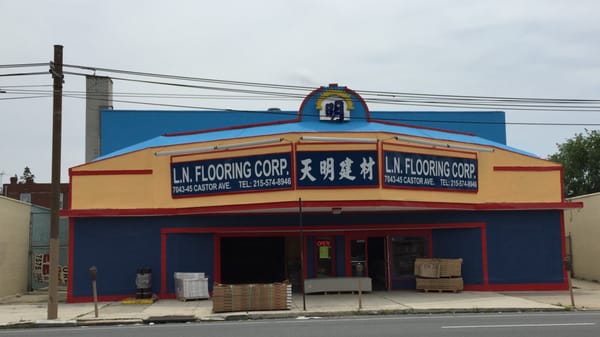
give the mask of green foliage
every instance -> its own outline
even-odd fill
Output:
[[[564,192],[566,197],[578,196],[591,193],[600,192],[600,132],[597,130],[586,130],[584,134],[580,133],[576,135],[562,144],[557,144],[558,148],[558,152],[548,157],[548,159],[562,164],[564,177]]]
[[[20,178],[19,184],[20,183],[33,183],[34,181],[35,175],[31,172],[30,168],[26,166],[24,169],[23,175]]]

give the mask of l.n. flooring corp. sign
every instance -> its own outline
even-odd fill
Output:
[[[461,158],[389,151],[384,151],[384,170],[383,185],[391,187],[420,188],[425,188],[449,190],[477,191],[478,187],[477,173],[477,159]]]
[[[292,188],[292,161],[290,152],[275,154],[259,155],[243,157],[203,160],[188,162],[171,163],[172,196],[183,196],[235,192],[244,192],[248,191],[288,189]]]
[[[398,188],[448,190],[471,192],[477,192],[478,185],[477,159],[419,154],[384,150],[381,162],[377,151],[296,151],[294,166],[291,153],[284,153],[257,155],[242,157],[211,159],[183,162],[171,163],[172,197],[196,196],[226,193],[235,193],[312,188],[377,188],[381,186],[385,188]]]

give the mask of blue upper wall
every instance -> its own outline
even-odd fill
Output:
[[[226,128],[269,123],[292,120],[298,117],[297,111],[165,111],[119,110],[101,110],[101,156],[111,153],[124,148],[165,134]],[[431,111],[370,111],[371,120],[434,128],[460,132],[467,132],[500,144],[506,144],[505,117],[504,111],[479,111],[457,112]]]
[[[116,110],[101,110],[101,147],[100,154],[105,155],[121,149],[165,134],[215,129],[274,122],[288,120],[297,118],[299,112],[283,111],[230,111],[226,110],[214,111],[174,111]]]
[[[371,118],[377,120],[440,129],[474,134],[480,137],[502,144],[506,144],[505,113],[502,111],[370,111]]]
[[[320,87],[308,94],[301,104],[299,111],[283,111],[279,110],[257,111],[224,110],[218,111],[157,111],[105,110],[101,111],[101,124],[100,159],[150,147],[177,145],[217,140],[298,132],[387,132],[405,135],[478,144],[510,149],[506,146],[504,112],[409,112],[387,111],[371,112],[363,98],[356,92],[346,87],[331,84],[327,87]]]

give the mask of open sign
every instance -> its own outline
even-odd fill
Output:
[[[317,240],[316,243],[317,246],[320,247],[331,247],[331,243],[330,240]]]

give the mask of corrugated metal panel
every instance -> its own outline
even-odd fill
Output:
[[[49,209],[32,205],[32,209],[30,229],[31,233],[30,250],[30,281],[29,288],[35,290],[47,287],[50,273],[49,266],[50,211]],[[60,271],[57,271],[60,281],[59,286],[66,286],[68,269],[68,218],[61,218],[59,225],[59,243],[60,247],[59,254],[59,265]]]

